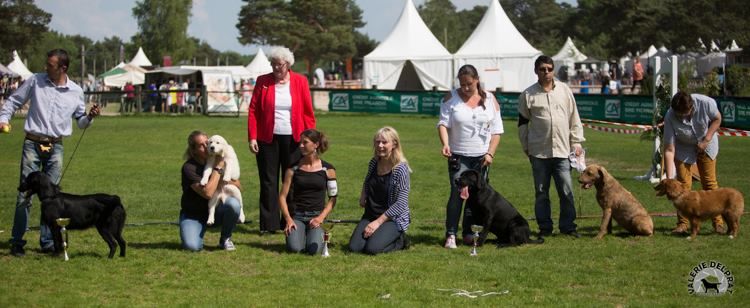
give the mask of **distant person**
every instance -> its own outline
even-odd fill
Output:
[[[408,239],[406,233],[411,221],[409,206],[410,176],[411,170],[403,153],[399,136],[397,131],[391,127],[386,126],[378,130],[373,139],[373,156],[369,163],[359,200],[360,206],[364,208],[364,214],[351,235],[349,247],[352,252],[361,252],[373,255],[381,253],[385,253],[408,248]]]
[[[123,88],[125,95],[124,102],[124,106],[120,108],[121,113],[122,112],[129,113],[133,111],[133,106],[135,102],[135,89],[134,85],[130,82],[126,82],[125,86]]]
[[[179,111],[178,108],[179,104],[178,97],[178,90],[181,88],[176,84],[175,80],[170,79],[169,84],[169,92],[168,101],[169,109],[171,113],[176,113]]]
[[[636,57],[634,61],[633,68],[633,82],[631,88],[631,93],[635,95],[635,89],[637,84],[641,89],[643,87],[642,83],[644,76],[644,70],[642,66],[638,57]]]
[[[298,163],[286,170],[283,184],[278,199],[281,211],[286,223],[284,229],[287,251],[297,253],[318,254],[322,252],[324,236],[322,225],[326,218],[334,208],[338,191],[335,170],[334,166],[319,157],[328,150],[328,140],[324,134],[314,129],[309,129],[302,132],[300,146],[301,158]],[[290,191],[294,191],[289,201],[293,206],[288,206],[287,200],[290,195]]]
[[[572,181],[570,155],[580,156],[584,153],[581,144],[585,139],[574,96],[566,84],[555,80],[553,76],[554,64],[552,58],[542,55],[535,60],[534,69],[539,81],[524,90],[519,97],[518,111],[519,138],[523,151],[529,158],[532,168],[535,196],[535,214],[539,229],[539,236],[548,236],[552,234],[553,228],[549,195],[550,179],[554,180],[560,203],[559,230],[563,234],[580,237],[577,230]]]
[[[167,110],[169,99],[169,87],[170,87],[169,83],[162,80],[158,89],[159,90],[160,98],[161,102],[159,112],[163,112],[161,113],[167,112]]]
[[[249,150],[255,155],[260,179],[260,210],[259,225],[261,234],[278,232],[281,224],[278,199],[280,171],[283,183],[286,173],[282,172],[297,162],[300,158],[299,145],[301,133],[306,129],[315,128],[315,119],[309,87],[307,78],[292,71],[291,67],[294,63],[294,55],[287,47],[276,47],[269,54],[273,72],[258,77],[248,111],[248,132]]]
[[[32,74],[8,99],[0,110],[0,131],[9,127],[9,122],[14,112],[29,100],[30,102],[24,126],[25,136],[20,166],[20,182],[24,181],[27,175],[35,171],[43,171],[56,184],[60,183],[63,163],[63,138],[72,134],[71,118],[75,119],[79,128],[84,129],[90,126],[94,118],[100,114],[100,108],[94,104],[87,115],[85,108],[84,95],[82,88],[73,82],[67,74],[70,60],[69,54],[64,49],[53,49],[47,53],[46,73]],[[31,198],[26,198],[25,193],[18,192],[11,238],[11,255],[19,257],[25,255],[24,247],[26,243],[23,237],[28,227],[28,221],[31,210]],[[40,226],[40,244],[42,252],[54,252],[54,243],[49,227],[42,222]]]
[[[208,156],[207,133],[195,130],[188,136],[187,145],[184,156],[185,161],[182,166],[181,175],[181,185],[182,189],[181,204],[179,219],[179,228],[182,247],[187,250],[194,251],[201,251],[204,245],[203,240],[207,228],[208,212],[208,203],[222,180],[225,164],[221,157],[217,158],[207,184],[203,185],[200,184]],[[215,214],[215,226],[221,226],[221,232],[218,247],[228,251],[237,250],[231,239],[240,215],[241,207],[240,201],[232,197],[228,198],[217,206]],[[237,187],[241,187],[239,180],[235,180],[230,183]]]
[[[147,111],[152,113],[155,112],[156,107],[159,102],[159,94],[157,93],[158,89],[155,82],[152,81],[149,85],[148,88],[150,92],[148,95],[148,102],[146,106],[144,106],[143,111]]]
[[[457,248],[456,241],[459,220],[463,209],[462,238],[463,242],[468,245],[474,242],[471,227],[473,223],[471,210],[468,205],[464,206],[464,201],[460,196],[460,191],[455,181],[463,171],[474,170],[487,180],[489,172],[489,167],[493,162],[495,153],[504,130],[499,106],[492,93],[483,89],[476,68],[471,65],[464,65],[458,71],[457,77],[459,81],[460,87],[453,90],[444,97],[440,109],[440,116],[437,126],[439,138],[442,145],[441,153],[448,161],[447,167],[450,193],[446,208],[446,233],[445,248],[453,249]]]
[[[325,88],[325,74],[322,68],[318,67],[319,68],[316,68],[314,73],[315,75],[316,82],[316,86],[319,88]]]
[[[711,190],[719,188],[716,173],[716,161],[719,149],[718,131],[722,121],[722,117],[715,100],[707,96],[699,94],[691,94],[681,91],[674,95],[671,101],[671,106],[664,118],[664,129],[663,142],[665,147],[664,154],[667,178],[676,178],[688,190],[692,190],[692,166],[697,164],[702,190]],[[680,234],[688,232],[688,220],[678,213],[678,223],[671,233]],[[718,233],[726,233],[726,225],[720,215],[713,218],[713,228]]]

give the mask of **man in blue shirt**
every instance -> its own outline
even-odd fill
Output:
[[[71,117],[76,120],[79,128],[87,128],[100,112],[98,105],[94,105],[86,115],[83,90],[67,77],[69,62],[68,52],[61,49],[54,49],[47,53],[46,73],[35,74],[25,81],[9,98],[0,111],[0,130],[5,131],[9,128],[9,121],[14,112],[28,100],[30,104],[24,127],[25,137],[21,162],[21,174],[20,181],[24,180],[29,173],[42,170],[57,184],[60,180],[63,161],[63,149],[62,138],[72,134]],[[23,256],[26,242],[23,237],[27,229],[32,198],[26,199],[24,193],[18,193],[11,240],[11,254],[15,256]],[[40,223],[40,244],[43,252],[50,252],[54,250],[53,240],[49,227]]]

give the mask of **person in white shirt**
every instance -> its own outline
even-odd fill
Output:
[[[471,65],[464,65],[459,70],[457,76],[460,86],[445,96],[441,105],[439,121],[437,125],[439,135],[442,146],[441,154],[448,159],[448,171],[451,190],[447,205],[446,218],[446,236],[445,247],[451,249],[456,248],[456,235],[463,205],[459,189],[455,183],[455,179],[464,171],[469,169],[478,171],[486,179],[502,134],[504,132],[499,105],[491,92],[482,89],[476,68]],[[463,217],[462,232],[464,244],[472,244],[471,229],[472,221],[470,208],[465,207]]]

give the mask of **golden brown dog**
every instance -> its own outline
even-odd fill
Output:
[[[727,234],[732,238],[736,237],[739,230],[739,224],[740,218],[744,211],[744,199],[742,193],[735,189],[731,188],[720,188],[713,190],[707,190],[695,191],[685,190],[679,181],[672,179],[664,179],[655,188],[658,196],[666,195],[680,214],[688,219],[691,225],[691,236],[687,239],[693,239],[697,236],[702,221],[721,214],[727,224],[728,228]]]
[[[642,206],[640,202],[600,165],[592,164],[587,167],[579,177],[578,181],[584,189],[588,189],[595,185],[597,191],[596,196],[598,202],[603,211],[603,214],[599,232],[595,238],[600,239],[611,229],[611,221],[613,217],[616,222],[628,231],[636,235],[649,236],[653,234],[653,222],[646,209]]]

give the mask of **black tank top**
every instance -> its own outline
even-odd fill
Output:
[[[329,169],[335,169],[332,165],[322,160],[322,169],[317,171],[311,172],[303,171],[297,166],[293,166],[294,174],[292,180],[292,188],[291,186],[295,212],[316,211],[322,211],[325,206],[325,200],[327,188],[327,175],[326,171]]]
[[[388,209],[388,187],[391,181],[392,172],[382,175],[373,174],[369,179],[367,185],[367,197],[364,217],[371,221],[378,218],[381,215]]]

